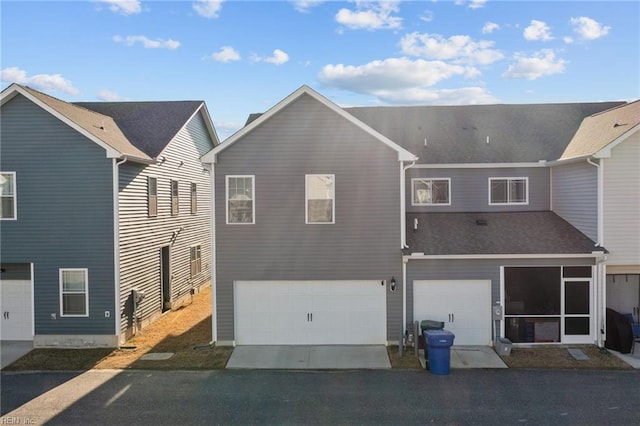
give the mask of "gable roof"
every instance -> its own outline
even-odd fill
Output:
[[[594,242],[555,213],[548,211],[536,212],[447,213],[407,213],[407,244],[409,248],[404,250],[405,254],[419,252],[425,255],[492,255],[535,254],[539,255],[560,254],[590,254],[604,249],[596,246]],[[414,219],[418,219],[418,230],[413,229]],[[477,220],[484,220],[486,225],[478,225]]]
[[[398,155],[398,161],[416,161],[417,157],[368,125],[364,123],[306,85],[304,85],[278,103],[266,112],[260,115],[252,114],[252,120],[248,120],[246,125],[208,153],[201,157],[201,160],[206,163],[215,163],[217,160],[217,155],[232,145],[290,104],[302,96],[307,95],[311,97],[333,111],[340,116],[358,127],[392,149],[396,151]]]
[[[585,118],[560,158],[562,160],[587,156],[608,156],[607,151],[611,149],[615,145],[640,129],[640,99],[634,102],[622,105],[590,116]]]
[[[345,108],[346,111],[419,157],[422,164],[512,163],[533,162],[559,159],[584,117],[623,104],[623,102],[593,103],[494,105],[381,107],[357,107]]]
[[[152,158],[157,157],[194,114],[195,115],[205,103],[201,101],[157,101],[155,102],[76,102],[75,105],[92,110],[113,118],[129,141]],[[217,142],[217,136],[214,136],[214,146]],[[213,127],[209,124],[211,132]],[[209,114],[203,114],[205,118]]]
[[[13,84],[2,92],[1,103],[3,105],[18,95],[22,95],[82,134],[106,150],[108,158],[116,158],[125,157],[140,161],[149,162],[153,159],[131,143],[123,133],[116,122],[110,117],[58,99],[22,85]]]

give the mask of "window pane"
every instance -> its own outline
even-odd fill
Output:
[[[333,199],[333,180],[331,176],[308,176],[307,185],[307,195],[309,200],[320,200]]]
[[[573,266],[567,267],[566,265],[563,269],[563,277],[568,278],[591,278],[592,274],[592,270],[591,266]]]
[[[15,182],[14,181],[14,175],[7,173],[2,173],[0,176],[0,195],[5,196],[10,196],[14,195]]]
[[[252,212],[253,206],[253,201],[235,200],[229,200],[229,223],[249,223],[253,222]]]
[[[148,189],[149,195],[153,195],[153,196],[157,195],[157,182],[156,178],[149,177],[148,180]]]
[[[590,335],[590,319],[587,317],[582,317],[580,318],[565,318],[565,335]]]
[[[449,181],[445,180],[432,181],[432,201],[434,204],[449,203]]]
[[[505,336],[514,343],[553,342],[560,342],[560,318],[526,318],[521,317],[515,318],[507,318],[505,320]]]
[[[491,180],[491,203],[508,203],[507,192],[507,180]]]
[[[308,200],[308,222],[333,222],[333,200]]]
[[[63,315],[86,315],[85,298],[85,294],[63,294]]]
[[[590,282],[581,281],[579,282],[565,282],[565,314],[589,314],[590,310]]]
[[[559,315],[561,310],[561,288],[560,267],[517,267],[513,268],[505,268],[505,315]]]
[[[12,197],[2,197],[0,200],[0,217],[6,219],[14,219],[14,205],[15,199]]]
[[[518,203],[526,202],[526,180],[522,179],[515,179],[509,181],[509,202],[515,203],[520,202]]]
[[[85,292],[85,271],[62,271],[63,288],[63,292]]]
[[[253,200],[252,185],[252,178],[229,178],[229,196],[230,200]]]

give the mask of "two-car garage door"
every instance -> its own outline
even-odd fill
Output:
[[[236,345],[265,345],[274,344],[287,345],[320,344],[386,344],[386,287],[379,281],[236,281],[234,285],[235,313],[235,327]]]

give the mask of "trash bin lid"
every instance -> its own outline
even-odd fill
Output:
[[[440,321],[428,320],[424,320],[420,322],[421,329],[422,331],[429,330],[440,330],[444,328],[444,322]]]
[[[425,330],[424,332],[426,336],[428,346],[443,347],[452,346],[455,336],[453,333],[447,330]]]

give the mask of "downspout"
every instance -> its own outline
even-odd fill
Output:
[[[115,158],[113,160],[112,175],[113,195],[114,237],[114,279],[115,301],[113,316],[115,323],[115,333],[118,343],[118,347],[120,344],[121,327],[120,320],[120,315],[116,314],[120,311],[120,269],[119,224],[119,166],[127,162],[127,158],[126,157],[119,161]]]
[[[401,190],[401,249],[408,248],[406,241],[406,189],[405,185],[406,181],[406,171],[415,165],[416,161],[413,161],[410,165],[405,166],[403,161],[400,162],[401,174],[400,178]]]
[[[406,324],[407,325],[406,317],[407,311],[406,307],[407,293],[407,287],[406,283],[407,275],[407,267],[408,259],[403,256],[402,263],[403,300],[403,329],[402,327],[403,335],[407,330]],[[417,336],[414,336],[414,342],[418,341],[417,340]],[[399,345],[402,345],[402,342],[399,342]]]
[[[607,257],[604,253],[596,262],[596,280],[598,304],[596,308],[598,312],[596,328],[597,336],[596,343],[598,347],[604,347],[604,343],[606,340],[606,263]]]
[[[210,264],[211,272],[211,285],[212,289],[211,293],[212,301],[212,339],[211,344],[217,343],[217,290],[216,292],[217,286],[216,249],[216,201],[215,178],[215,163],[210,163],[210,182],[212,203],[211,210],[211,260]]]
[[[596,247],[603,247],[603,223],[604,225],[603,216],[603,166],[600,161],[597,163],[593,162],[591,158],[587,158],[587,163],[597,168],[597,238]]]

